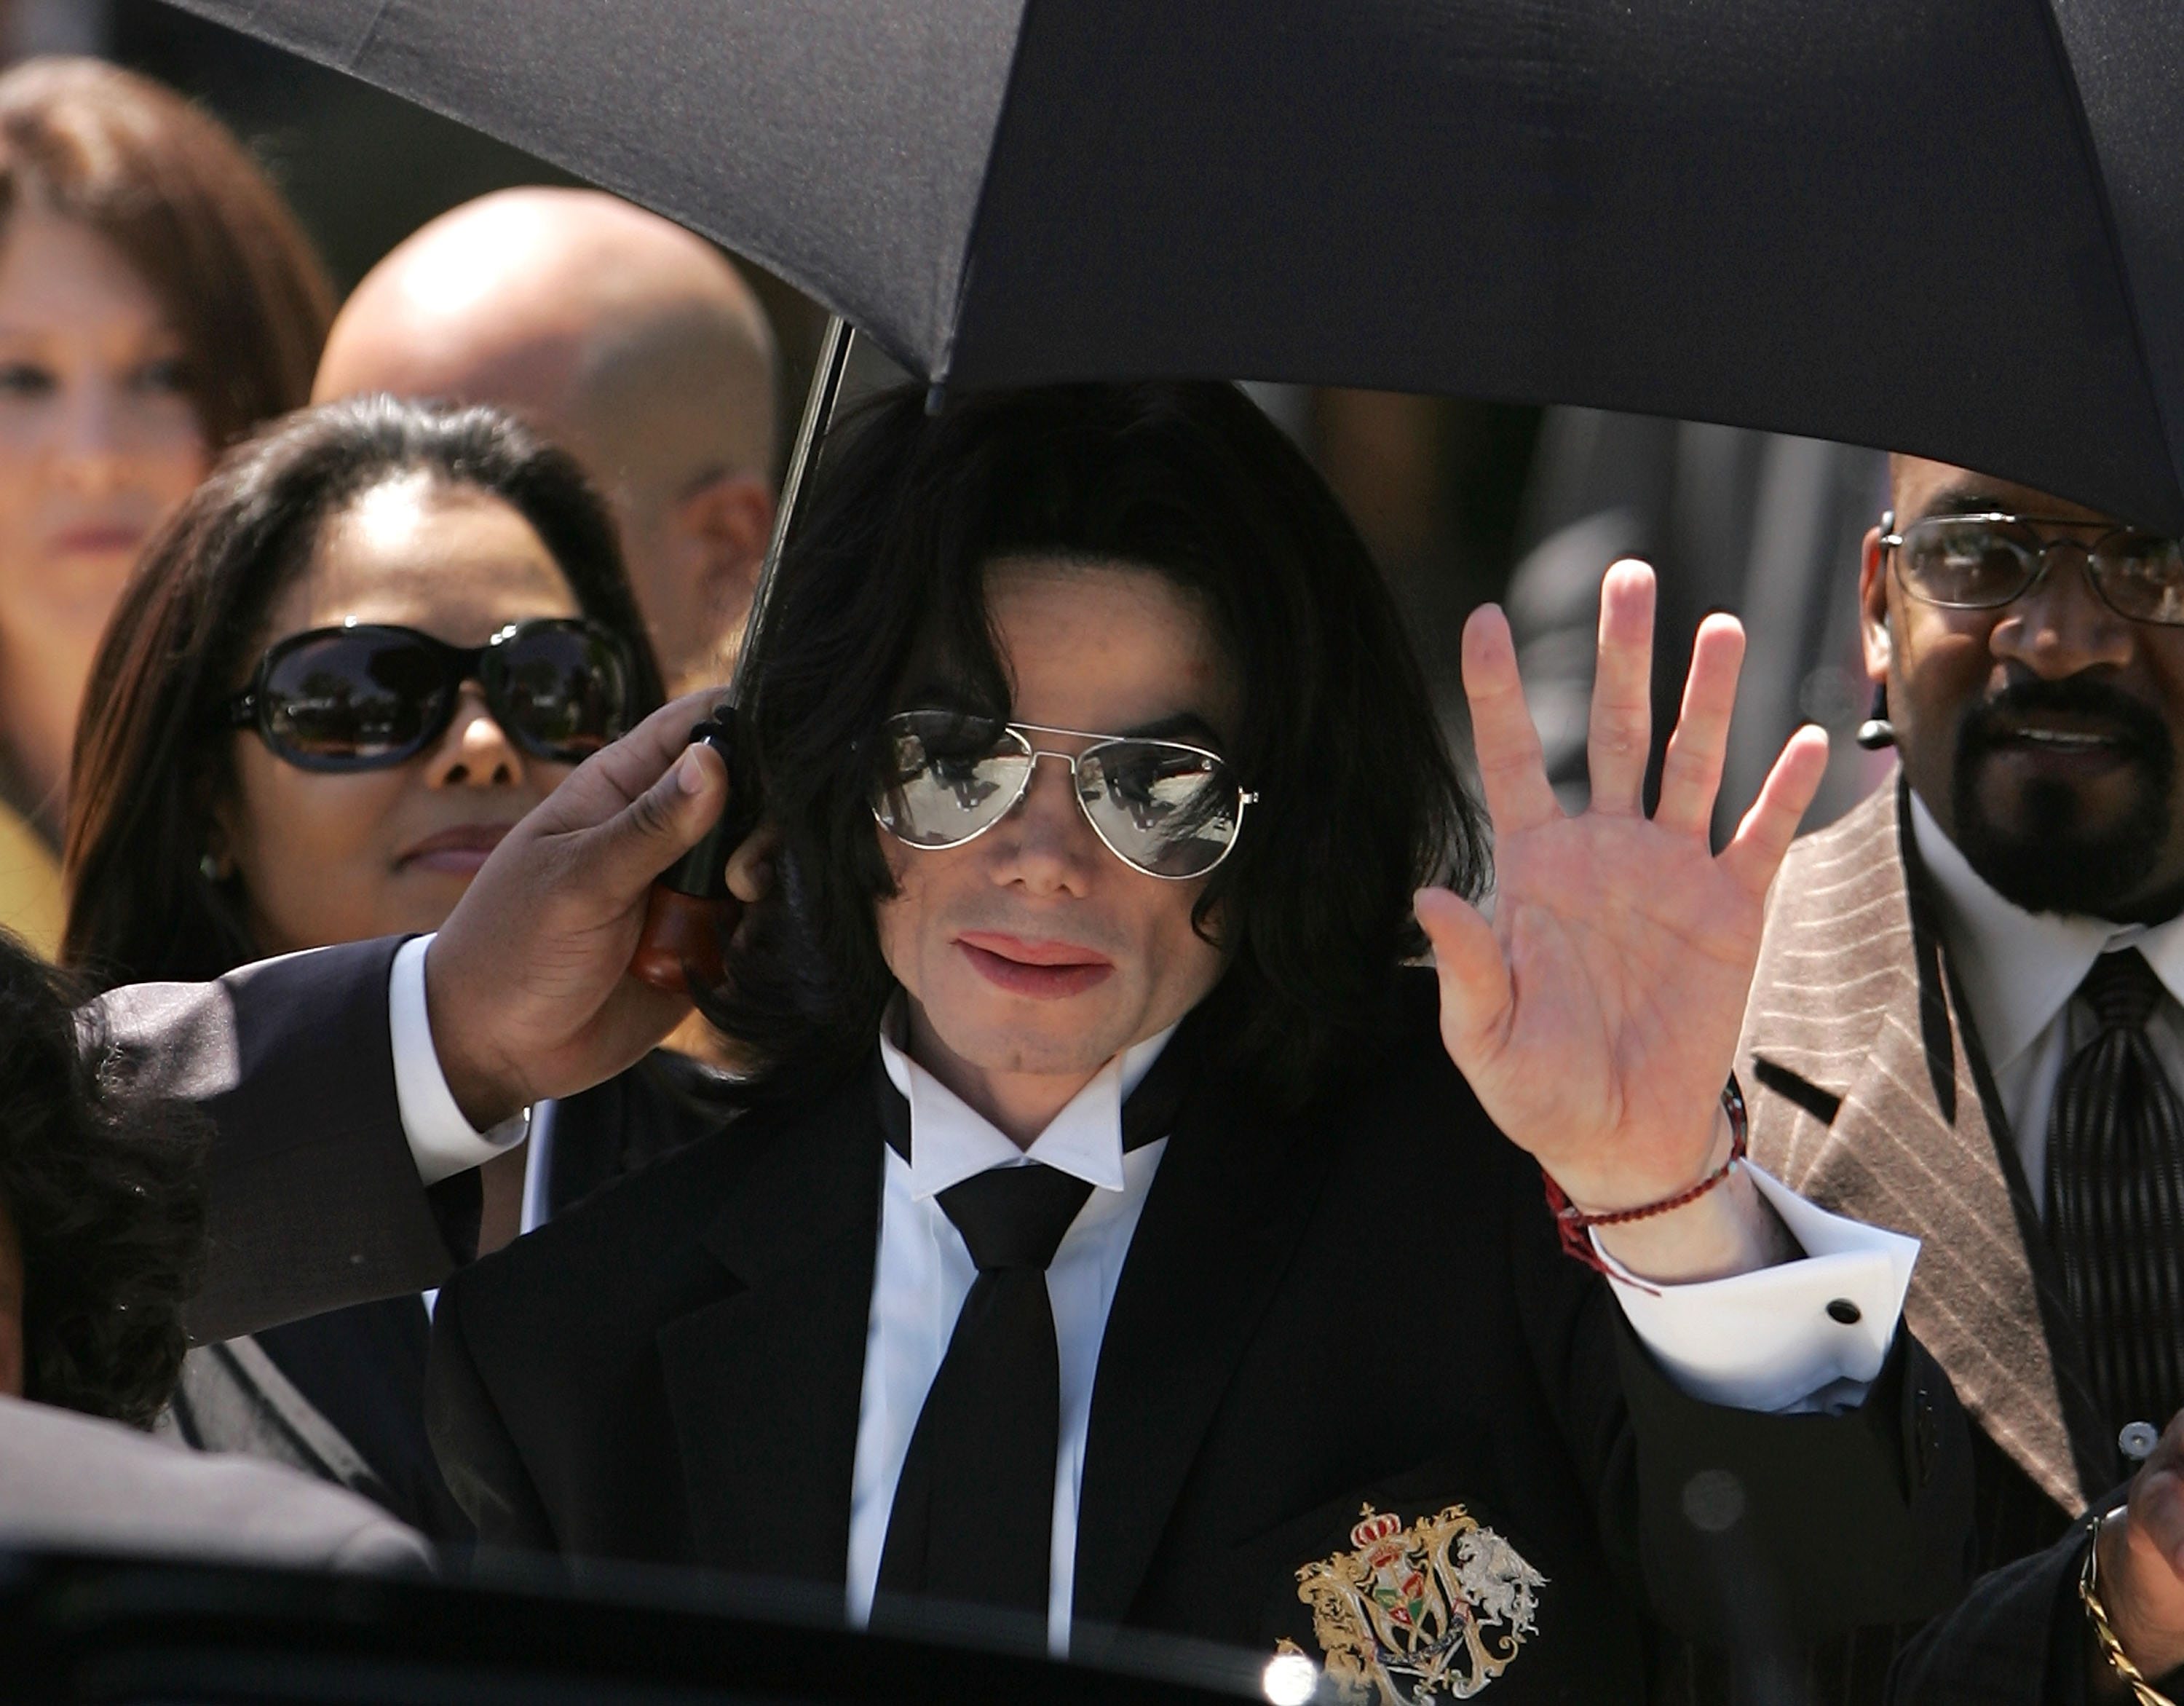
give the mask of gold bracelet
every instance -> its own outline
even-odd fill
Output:
[[[2110,1511],[2092,1525],[2091,1540],[2079,1582],[2079,1595],[2087,1614],[2097,1640],[2114,1672],[2130,1687],[2137,1706],[2176,1706],[2170,1698],[2152,1686],[2123,1649],[2098,1592],[2098,1553],[2102,1525],[2118,1511]]]

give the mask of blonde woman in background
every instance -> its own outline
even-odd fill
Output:
[[[317,256],[270,182],[229,131],[164,87],[93,59],[33,59],[0,75],[0,922],[50,956],[58,945],[64,908],[58,858],[75,725],[98,639],[143,544],[203,477],[218,450],[258,424],[304,402],[332,309],[332,293]]]

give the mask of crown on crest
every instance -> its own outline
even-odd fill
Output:
[[[1401,1530],[1402,1522],[1396,1514],[1375,1513],[1368,1503],[1362,1508],[1362,1519],[1351,1529],[1351,1536],[1353,1546],[1362,1548],[1395,1536]]]

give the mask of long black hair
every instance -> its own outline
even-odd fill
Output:
[[[919,390],[885,393],[836,430],[783,573],[749,694],[771,815],[783,833],[778,884],[730,956],[727,984],[701,1000],[710,1018],[757,1050],[777,1082],[866,1051],[894,984],[879,950],[873,906],[893,889],[870,810],[876,738],[916,650],[931,648],[989,715],[1007,716],[1010,689],[986,605],[985,568],[1007,555],[1057,555],[1145,566],[1201,600],[1245,686],[1242,712],[1228,758],[1258,797],[1236,847],[1197,899],[1194,923],[1231,957],[1209,1013],[1218,1042],[1257,1087],[1281,1103],[1302,1101],[1343,1051],[1368,1045],[1386,1017],[1396,966],[1423,948],[1410,899],[1428,881],[1478,894],[1488,877],[1485,833],[1442,742],[1423,678],[1382,577],[1340,506],[1304,458],[1243,394],[1224,383],[1058,387],[962,398],[929,415]]]
[[[98,1040],[96,1017],[73,1013],[70,983],[7,934],[0,932],[0,1209],[21,1261],[24,1397],[147,1428],[172,1391],[187,1346],[181,1309],[200,1273],[204,1221],[202,1178],[207,1132],[201,1117],[185,1106],[142,1094]]]
[[[632,712],[640,717],[663,702],[660,671],[625,571],[612,518],[572,458],[498,410],[480,406],[456,408],[380,396],[348,399],[288,415],[231,450],[148,546],[101,639],[75,739],[65,859],[71,898],[62,956],[103,983],[213,978],[254,956],[237,898],[200,871],[214,801],[231,783],[231,737],[217,714],[266,643],[269,614],[289,583],[306,567],[324,525],[371,490],[416,473],[497,496],[520,513],[538,535],[584,613],[621,637],[633,661]]]

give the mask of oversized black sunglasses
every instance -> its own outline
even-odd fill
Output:
[[[511,623],[477,648],[462,648],[404,627],[356,624],[310,630],[282,638],[264,655],[246,689],[225,703],[224,716],[232,728],[254,728],[275,755],[306,771],[349,772],[398,766],[433,744],[450,727],[465,682],[477,681],[495,721],[524,751],[545,760],[575,763],[621,736],[628,725],[632,672],[627,649],[616,634],[586,619],[545,618]]]

